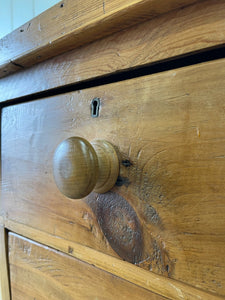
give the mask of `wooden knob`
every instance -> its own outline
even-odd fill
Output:
[[[87,196],[90,192],[94,191],[98,193],[104,193],[110,190],[114,185],[117,179],[119,172],[119,161],[115,149],[109,142],[102,140],[98,140],[91,143],[80,137],[72,137],[63,141],[57,148],[54,154],[53,163],[53,172],[56,184],[60,191],[66,196],[73,199],[79,199]]]

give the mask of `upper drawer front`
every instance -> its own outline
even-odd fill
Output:
[[[225,186],[224,182],[225,166],[225,83],[225,60],[217,61],[94,88],[4,108],[2,114],[2,188],[3,210],[5,217],[70,241],[77,242],[137,264],[143,268],[176,279],[221,295],[225,295],[225,263],[224,259],[225,237]],[[83,200],[72,200],[62,195],[56,187],[52,173],[52,164],[53,154],[58,144],[63,140],[72,136],[80,136],[90,141],[97,139],[105,139],[115,145],[120,155],[120,178],[111,192],[100,195],[92,193]],[[101,99],[99,117],[92,119],[90,105],[95,96]]]

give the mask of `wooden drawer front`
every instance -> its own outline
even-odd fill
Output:
[[[152,293],[144,289],[138,287],[106,272],[100,270],[90,265],[42,245],[21,237],[10,232],[9,237],[9,261],[10,267],[12,300],[19,299],[24,300],[29,299],[44,300],[57,299],[61,300],[88,299],[140,299],[163,300],[165,298]]]
[[[2,114],[2,146],[3,212],[6,218],[72,242],[76,242],[136,264],[145,269],[189,284],[220,295],[225,295],[225,262],[224,258],[225,240],[225,186],[224,182],[225,166],[225,59],[211,62],[76,92],[4,108]],[[120,177],[116,186],[108,193],[100,195],[93,193],[84,199],[76,201],[65,197],[57,190],[52,174],[52,159],[54,151],[59,143],[70,136],[80,136],[90,141],[97,139],[106,139],[116,146],[120,154]],[[90,112],[90,102],[97,96],[101,99],[100,116],[92,119]]]

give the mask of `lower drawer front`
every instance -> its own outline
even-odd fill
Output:
[[[225,240],[225,186],[224,182],[225,166],[225,60],[216,61],[93,88],[8,107],[4,108],[2,114],[2,186],[3,212],[5,218],[67,241],[75,242],[136,264],[140,267],[152,272],[178,280],[219,295],[225,295],[225,262],[224,258]],[[81,200],[71,200],[59,192],[54,181],[52,171],[52,158],[57,145],[65,139],[72,136],[80,136],[90,141],[97,139],[105,139],[115,145],[120,155],[120,176],[116,186],[110,192],[101,195],[93,193]],[[90,106],[92,98],[100,97],[101,103],[98,117],[92,118]]]
[[[36,243],[9,232],[9,259],[12,300],[24,300],[28,299],[43,300],[54,300],[97,299],[101,300],[118,299],[140,299],[163,300],[164,298],[134,285],[108,273],[100,270],[88,264],[63,254],[40,244]]]

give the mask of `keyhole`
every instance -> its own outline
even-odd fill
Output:
[[[92,100],[91,107],[91,116],[94,117],[94,118],[99,116],[100,100],[99,98],[95,98]]]

